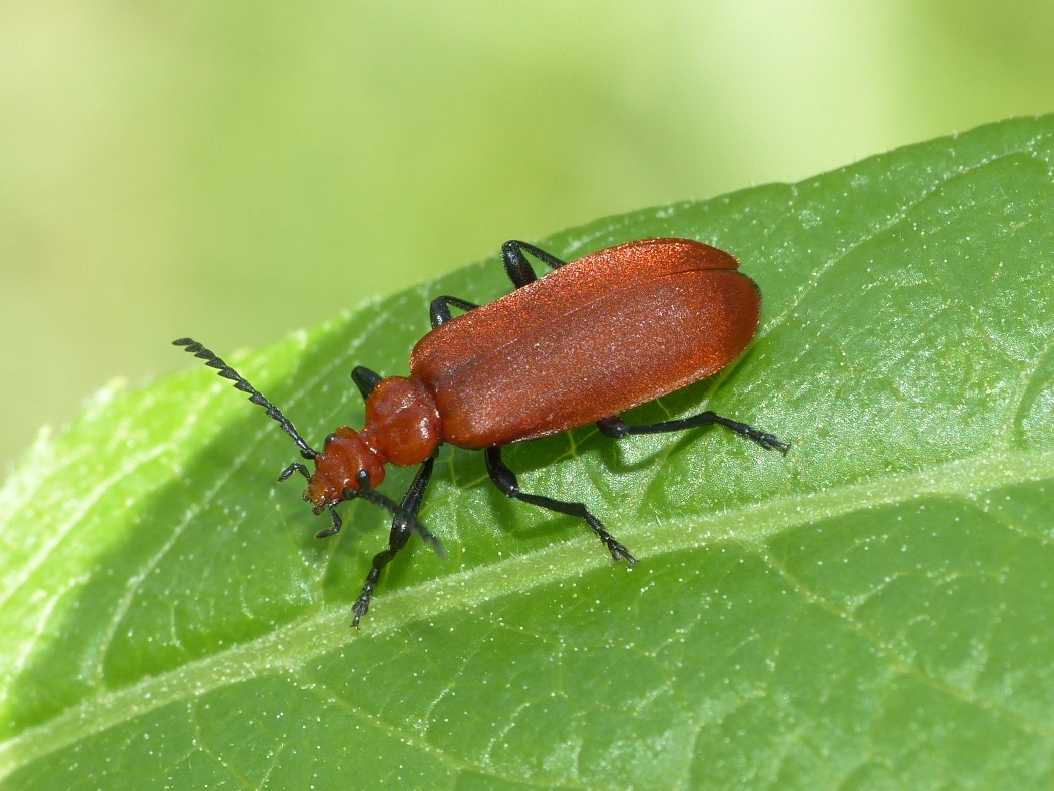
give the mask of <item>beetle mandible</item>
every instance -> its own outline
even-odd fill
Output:
[[[358,365],[351,374],[365,401],[365,426],[359,433],[344,425],[326,438],[321,452],[312,448],[283,413],[217,355],[189,337],[174,341],[231,381],[283,428],[315,470],[295,461],[280,472],[280,482],[299,472],[309,481],[304,495],[316,515],[328,510],[332,525],[316,534],[320,539],[338,533],[342,524],[335,506],[358,497],[388,510],[393,518],[387,549],[376,555],[353,610],[355,627],[368,610],[380,573],[415,532],[440,553],[443,546],[416,518],[440,443],[483,451],[489,479],[508,497],[583,520],[616,560],[637,560],[584,505],[523,491],[501,457],[502,446],[595,423],[608,438],[670,432],[716,424],[784,455],[790,446],[758,428],[709,412],[649,425],[629,425],[617,415],[719,371],[740,355],[757,330],[761,295],[754,281],[738,271],[738,260],[722,250],[689,239],[659,238],[633,241],[603,249],[568,263],[528,243],[508,240],[500,251],[514,291],[483,307],[453,296],[439,296],[430,303],[431,330],[415,345],[410,357],[410,377],[384,376]],[[421,465],[400,504],[377,491],[388,465]],[[554,270],[539,279],[525,254]],[[451,307],[465,312],[452,318]]]

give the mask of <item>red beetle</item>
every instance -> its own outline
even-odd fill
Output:
[[[317,515],[328,509],[333,525],[317,534],[321,539],[342,529],[336,505],[357,497],[386,508],[394,516],[387,549],[377,554],[353,610],[355,626],[366,613],[381,571],[415,532],[440,552],[441,544],[416,519],[440,443],[484,451],[489,478],[506,496],[584,520],[617,560],[637,561],[584,505],[521,491],[513,472],[501,462],[500,446],[594,423],[609,437],[670,432],[718,423],[766,448],[786,453],[789,446],[772,435],[708,411],[690,417],[648,425],[629,426],[616,415],[717,372],[738,357],[756,332],[761,296],[755,283],[737,270],[737,259],[718,249],[689,239],[661,238],[634,241],[604,249],[569,263],[525,242],[509,241],[501,247],[505,268],[516,290],[483,307],[452,296],[439,296],[429,305],[432,328],[411,351],[410,377],[385,377],[358,365],[351,374],[366,403],[365,428],[359,433],[345,425],[327,437],[322,452],[312,449],[286,417],[257,390],[206,347],[188,337],[174,341],[234,382],[294,439],[303,457],[316,465],[312,474],[304,464],[294,461],[278,477],[284,482],[296,471],[309,480],[304,496]],[[400,505],[377,491],[388,464],[421,466]],[[527,252],[555,270],[540,280],[525,257]],[[452,319],[451,306],[467,312]]]

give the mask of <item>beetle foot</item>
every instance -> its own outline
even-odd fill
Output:
[[[751,429],[747,436],[756,443],[767,450],[775,450],[779,452],[785,456],[790,449],[791,445],[780,440],[774,435],[755,429]]]
[[[368,612],[372,596],[372,586],[364,586],[363,590],[353,606],[353,616],[352,626],[358,629],[360,621]]]
[[[609,535],[602,540],[612,556],[613,559],[616,563],[624,559],[629,567],[633,567],[637,562],[635,556],[621,543]]]

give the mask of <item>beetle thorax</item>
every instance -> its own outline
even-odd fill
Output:
[[[342,427],[328,437],[322,453],[315,458],[316,469],[305,496],[318,510],[341,500],[344,491],[357,489],[360,471],[366,470],[371,488],[378,486],[385,478],[385,465],[390,463],[402,466],[422,463],[433,455],[441,440],[441,424],[434,399],[425,385],[417,378],[387,377],[377,384],[366,403],[365,428],[359,433],[348,427]]]

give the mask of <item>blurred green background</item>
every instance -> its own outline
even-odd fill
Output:
[[[0,3],[0,329],[6,342],[0,367],[0,475],[42,425],[68,422],[91,391],[116,375],[138,381],[189,362],[167,344],[176,335],[195,334],[221,352],[268,343],[291,329],[312,324],[369,296],[391,292],[495,251],[504,238],[530,239],[607,214],[778,180],[795,180],[882,150],[1006,117],[1054,110],[1054,3],[911,2],[485,2],[481,0],[434,3],[48,2]]]

